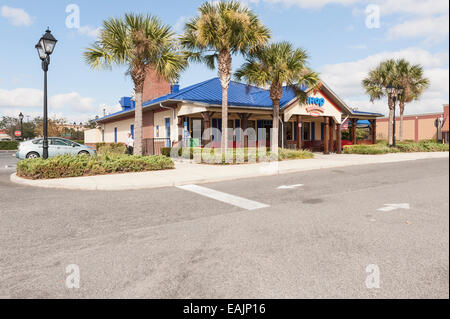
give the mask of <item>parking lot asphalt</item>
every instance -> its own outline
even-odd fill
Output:
[[[146,190],[124,191],[75,191],[35,188],[13,184],[8,180],[14,166],[0,170],[0,269],[0,298],[310,298],[449,298],[449,166],[448,158],[319,170],[275,176],[255,178],[200,185],[208,190],[193,187],[184,189],[174,187]],[[67,265],[78,265],[80,272],[80,288],[71,289],[66,287]],[[368,288],[367,281],[374,266],[379,270],[379,288]],[[4,166],[14,159],[0,156],[0,165]]]

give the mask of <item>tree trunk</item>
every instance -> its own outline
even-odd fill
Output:
[[[142,110],[142,95],[143,95],[142,91],[140,92],[136,92],[135,95],[136,100],[135,103],[135,118],[134,131],[135,129],[134,136],[134,154],[137,155],[143,155],[142,144],[143,143],[142,138],[142,125],[143,121]]]
[[[218,62],[218,75],[221,82],[222,88],[222,140],[221,147],[222,153],[226,153],[228,146],[228,136],[227,132],[228,126],[228,90],[232,72],[232,60],[230,52],[226,50],[219,51]]]
[[[394,107],[392,99],[389,97],[388,97],[389,115],[388,135],[388,145],[392,145],[393,141],[393,131],[392,127],[393,123],[393,115]]]
[[[400,121],[399,126],[400,124],[399,131],[399,137],[400,141],[403,141],[403,122],[405,103],[406,102],[402,101],[400,103]]]
[[[278,150],[279,144],[278,146],[279,138],[279,114],[280,100],[274,98],[273,103],[273,118],[272,133],[272,137],[271,152],[274,154],[278,154]]]

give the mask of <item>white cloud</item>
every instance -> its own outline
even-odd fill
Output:
[[[14,108],[18,107],[23,108],[33,108],[42,107],[43,99],[43,94],[42,90],[29,88],[17,88],[19,89],[7,90],[0,89],[0,108]],[[70,92],[72,93],[59,94],[49,97],[49,108],[59,110],[63,109],[67,111],[82,113],[93,111],[95,107],[93,98],[85,97],[76,92]]]
[[[69,107],[73,111],[82,113],[94,110],[94,98],[82,97],[78,92],[70,92],[72,93],[60,94],[52,96],[49,100],[49,104],[51,108],[60,109]]]
[[[100,104],[97,110],[97,115],[102,116],[103,116],[104,112],[107,114],[111,114],[119,111],[122,110],[120,103],[118,103],[114,105],[108,105],[105,103],[101,103],[103,104]]]
[[[375,4],[380,6],[381,12],[384,15],[402,13],[421,15],[425,15],[440,14],[448,12],[449,4],[449,0],[258,0],[254,0],[252,1],[246,1],[255,3],[262,2],[277,4],[283,4],[289,7],[294,5],[303,8],[321,8],[331,4],[336,4],[348,6],[349,5],[356,5],[365,6],[369,4]],[[365,9],[358,7],[353,8],[355,14],[360,14],[364,12]]]
[[[424,37],[430,42],[440,42],[445,40],[448,38],[449,28],[449,15],[441,15],[443,16],[435,17],[433,16],[408,20],[402,23],[396,25],[389,29],[388,33],[388,37],[391,39],[401,38]]]
[[[4,17],[8,19],[13,26],[29,26],[33,23],[32,19],[28,13],[24,10],[19,8],[14,8],[7,6],[2,6],[1,11],[1,15]]]
[[[0,107],[36,107],[42,105],[43,97],[43,92],[37,89],[23,88],[17,88],[19,89],[7,90],[0,89]]]
[[[367,76],[369,69],[374,68],[380,61],[390,58],[404,58],[413,63],[417,63],[423,65],[425,70],[425,76],[430,79],[430,88],[423,95],[420,101],[412,103],[408,106],[408,112],[420,113],[441,110],[443,103],[448,103],[449,85],[448,52],[437,53],[433,54],[423,49],[417,48],[408,48],[403,50],[392,52],[385,51],[356,61],[325,65],[321,70],[321,78],[340,96],[345,100],[350,107],[357,107],[371,111],[377,111],[385,113],[386,109],[386,104],[378,101],[374,104],[370,103],[361,85],[362,79]]]
[[[78,30],[79,33],[83,35],[86,35],[93,38],[98,38],[99,34],[100,35],[102,29],[101,27],[95,28],[87,25],[85,26],[81,26]]]
[[[178,33],[182,33],[184,31],[184,27],[185,23],[189,20],[189,18],[185,16],[180,16],[182,17],[179,17],[174,26],[174,31]]]

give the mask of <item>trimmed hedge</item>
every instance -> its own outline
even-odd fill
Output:
[[[17,150],[19,142],[17,141],[0,141],[0,150]]]
[[[113,173],[137,172],[170,169],[174,169],[174,163],[170,158],[163,156],[140,156],[118,155],[108,155],[98,156],[80,155],[76,156],[64,155],[45,160],[41,158],[33,159],[26,159],[17,163],[17,175],[21,177],[36,179],[46,179],[97,175]]]
[[[426,140],[415,143],[416,142],[401,142],[397,143],[396,147],[389,147],[386,143],[381,143],[373,145],[350,145],[344,146],[344,154],[377,154],[396,153],[403,152],[401,153],[420,152],[442,152],[449,151],[449,144],[442,144]]]
[[[126,150],[126,145],[123,143],[106,143],[102,142],[100,143],[96,143],[96,148],[97,154],[116,154],[118,155],[125,154]]]
[[[170,158],[173,149],[178,149],[178,156],[187,159],[194,159],[194,153],[199,153],[202,157],[202,162],[209,163],[223,164],[227,163],[226,155],[221,154],[220,149],[216,149],[206,148],[177,148],[165,147],[161,149],[161,154]],[[234,148],[228,150],[229,158],[232,158],[232,163],[253,162],[257,162],[268,159],[275,160],[271,154],[270,149],[266,149],[265,154],[258,153],[256,148]],[[306,159],[314,157],[313,153],[307,150],[297,150],[283,149],[279,148],[278,160],[301,159]]]

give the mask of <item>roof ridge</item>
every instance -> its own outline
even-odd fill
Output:
[[[175,93],[171,93],[154,98],[154,99],[143,102],[143,106],[147,106],[151,104],[152,104],[153,101],[159,100],[165,97],[175,98],[176,97],[181,94],[183,94],[192,90],[209,82],[218,78],[219,77],[215,77],[201,82],[199,83],[193,84],[182,89]]]

